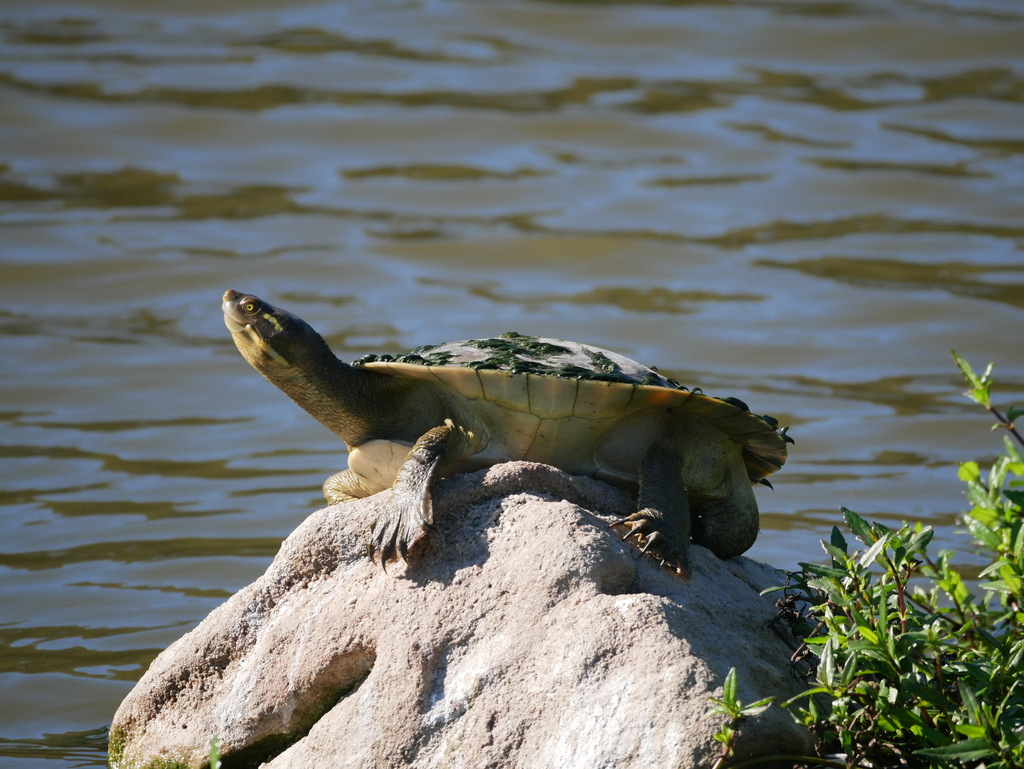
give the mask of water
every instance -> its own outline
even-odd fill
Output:
[[[624,2],[245,2],[150,4],[99,0],[6,5],[0,11],[0,390],[0,767],[102,767],[112,712],[155,655],[267,567],[281,540],[320,503],[319,484],[344,463],[336,440],[250,370],[235,351],[220,318],[219,297],[226,288],[256,292],[310,320],[345,359],[508,330],[574,339],[617,350],[711,393],[735,395],[790,425],[797,442],[773,492],[760,493],[764,531],[750,555],[783,567],[814,558],[844,504],[873,519],[936,524],[941,546],[965,548],[953,521],[964,505],[955,463],[999,451],[987,417],[966,401],[947,351],[955,347],[979,367],[995,359],[1000,404],[1024,401],[1024,14],[1016,0]]]

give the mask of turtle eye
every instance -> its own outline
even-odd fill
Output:
[[[241,302],[240,306],[243,312],[247,314],[255,314],[260,308],[260,304],[258,300],[252,297],[248,297]]]

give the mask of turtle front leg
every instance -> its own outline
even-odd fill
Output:
[[[404,561],[408,552],[418,540],[432,528],[433,516],[431,491],[440,471],[446,466],[477,453],[479,447],[475,433],[455,425],[450,419],[443,424],[430,430],[419,438],[407,456],[392,487],[392,498],[386,514],[376,523],[371,536],[371,548],[378,556],[383,566],[399,558]]]
[[[686,578],[690,576],[689,546],[690,540],[691,516],[687,490],[683,480],[683,460],[679,453],[663,444],[655,444],[647,452],[641,462],[639,470],[639,495],[637,512],[612,524],[613,526],[624,525],[631,527],[622,539],[635,537],[642,547],[642,552],[651,554]]]

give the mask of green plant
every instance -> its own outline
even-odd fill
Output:
[[[722,699],[710,699],[716,704],[707,715],[723,715],[727,718],[713,738],[722,743],[724,749],[711,769],[721,769],[732,754],[735,740],[738,735],[738,730],[744,718],[759,715],[770,706],[775,697],[769,697],[748,705],[743,705],[737,695],[737,676],[735,668],[731,668],[724,681]]]
[[[975,548],[989,558],[973,586],[946,550],[932,558],[927,549],[934,531],[917,523],[894,530],[843,508],[846,525],[865,546],[853,551],[838,527],[823,546],[831,560],[827,565],[802,563],[785,588],[784,606],[796,626],[811,627],[796,655],[811,663],[812,687],[782,705],[817,737],[817,756],[793,760],[795,766],[904,767],[911,769],[1021,769],[1024,764],[1024,489],[1023,439],[1013,423],[1024,411],[1013,407],[1004,415],[990,404],[991,366],[979,377],[955,351],[952,355],[971,387],[967,395],[997,418],[996,428],[1005,429],[1004,452],[984,475],[976,462],[965,462],[959,469],[972,508],[962,518]],[[735,736],[723,730],[725,750],[729,756]],[[721,705],[713,711],[736,717]],[[747,761],[730,766],[750,766],[757,762]]]

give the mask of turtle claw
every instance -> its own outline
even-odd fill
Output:
[[[376,531],[370,547],[371,551],[371,558],[376,555],[384,572],[386,573],[388,564],[400,561],[407,564],[408,545],[397,536],[397,531],[394,531],[387,541],[382,541]]]
[[[636,536],[639,542],[642,535],[646,534],[650,526],[650,520],[646,518],[638,518],[635,514],[614,521],[608,524],[608,528],[614,528],[620,526],[629,526],[628,531],[621,537],[622,541],[627,541],[631,536]]]
[[[430,508],[428,500],[423,507],[417,506],[411,513],[401,505],[394,504],[374,526],[371,534],[369,547],[372,559],[375,555],[386,573],[388,564],[400,561],[407,564],[409,553],[422,538],[433,531],[433,527],[427,521]]]
[[[396,549],[397,527],[388,528],[388,521],[382,521],[377,523],[371,535],[371,541],[369,547],[371,558],[376,555],[383,570],[387,573],[387,564],[395,559]]]
[[[628,541],[634,537],[642,555],[649,555],[659,562],[661,566],[669,568],[687,580],[691,576],[688,551],[688,543],[675,542],[675,538],[656,527],[656,520],[641,511],[630,516],[620,519],[609,524],[609,529],[621,525],[630,527],[628,531],[621,537],[622,541]]]
[[[659,531],[655,531],[646,537],[646,541],[641,549],[641,553],[645,553],[652,552],[653,547],[658,547],[662,550],[667,549],[667,538]],[[661,562],[663,566],[667,561],[663,558]]]

